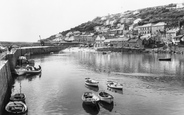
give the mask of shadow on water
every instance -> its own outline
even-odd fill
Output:
[[[90,90],[97,92],[99,91],[99,87],[91,86],[86,85],[84,86]]]
[[[5,111],[3,114],[4,115],[28,115],[28,112],[27,112],[23,114],[15,114],[9,113]]]
[[[110,112],[113,110],[114,106],[114,102],[109,103],[101,101],[100,100],[99,105]]]
[[[117,89],[109,88],[108,86],[107,90],[115,93],[123,94],[123,89],[121,90],[122,89]]]
[[[100,109],[99,105],[97,104],[94,105],[90,104],[85,104],[83,101],[82,105],[83,109],[87,112],[85,113],[89,113],[91,115],[97,115],[99,113]]]

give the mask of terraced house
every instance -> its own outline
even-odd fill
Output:
[[[154,24],[150,23],[140,26],[138,26],[138,33],[142,35],[149,34],[153,35],[159,33],[157,32],[161,32],[165,31],[166,27],[166,23],[162,22],[161,22]]]

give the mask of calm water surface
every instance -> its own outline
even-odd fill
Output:
[[[184,114],[184,80],[183,76],[184,68],[184,60],[183,55],[171,55],[173,60],[170,62],[159,62],[158,58],[167,56],[163,54],[133,54],[111,53],[104,55],[102,53],[92,52],[80,51],[78,52],[62,52],[55,54],[32,56],[36,63],[36,65],[41,65],[42,69],[42,73],[40,75],[30,76],[21,76],[16,79],[14,86],[15,86],[12,90],[12,95],[20,91],[26,94],[26,103],[29,109],[28,115],[180,115]],[[105,105],[103,104],[96,107],[87,106],[82,102],[81,97],[84,91],[91,91],[97,94],[103,89],[114,96],[114,101],[113,105]],[[107,80],[114,80],[123,84],[123,91],[118,91],[107,89],[106,84]],[[84,83],[86,77],[94,78],[99,81],[99,87],[98,89],[85,86]]]

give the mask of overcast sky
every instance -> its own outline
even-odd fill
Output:
[[[171,3],[180,3],[184,2],[184,0],[0,0],[0,41],[16,41],[31,42],[35,42],[39,39],[39,35],[41,35],[41,38],[46,38],[50,36],[79,25],[83,23],[91,20],[98,16],[104,16],[110,14],[118,13],[123,12],[127,10],[133,10],[141,8],[170,4]]]

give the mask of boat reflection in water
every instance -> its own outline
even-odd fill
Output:
[[[32,81],[34,79],[38,77],[41,78],[41,73],[33,75],[29,75],[25,76],[25,79],[28,79],[28,81]]]
[[[41,73],[33,75],[26,75],[18,76],[16,79],[17,81],[21,81],[27,79],[28,81],[32,81],[34,79],[38,77],[41,78]]]
[[[99,87],[97,86],[98,87],[94,86],[96,87],[92,86],[85,85],[85,87],[93,91],[98,92],[99,91]]]
[[[107,110],[111,112],[113,110],[114,106],[114,102],[109,103],[102,101],[100,101],[99,104],[100,106]]]
[[[109,90],[109,91],[121,94],[123,94],[123,89],[117,89],[109,88],[108,86],[107,90]]]
[[[87,112],[85,113],[89,113],[91,115],[97,115],[99,113],[100,109],[99,105],[97,104],[85,104],[83,101],[82,105],[83,109]]]
[[[28,112],[20,114],[9,113],[5,111],[3,114],[4,115],[28,115]]]

